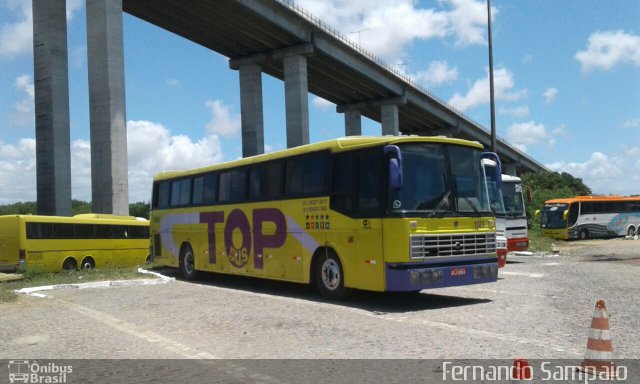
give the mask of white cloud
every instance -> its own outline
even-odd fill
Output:
[[[241,130],[241,120],[240,115],[231,113],[231,108],[219,100],[210,101],[210,100],[205,103],[206,107],[210,109],[212,114],[212,120],[207,125],[207,131],[211,134],[217,134],[227,138],[232,137],[239,133]]]
[[[297,3],[305,9],[355,42],[388,62],[396,62],[406,55],[406,50],[414,41],[438,38],[453,38],[456,45],[486,44],[485,38],[487,19],[485,2],[476,0],[443,0],[438,2],[440,9],[419,8],[418,2],[411,0],[398,0],[391,2],[387,0],[298,0]]]
[[[13,22],[7,23],[0,28],[0,58],[12,59],[23,54],[31,54],[33,47],[33,26],[32,1],[24,0],[6,0],[0,6],[9,10],[17,20]],[[67,21],[72,20],[76,11],[81,10],[85,2],[82,0],[67,0],[66,7],[66,17]]]
[[[547,138],[547,133],[544,125],[531,121],[526,123],[514,124],[507,130],[507,140],[522,151],[526,151],[528,146],[539,144]]]
[[[449,101],[449,104],[463,111],[490,102],[490,90],[489,71],[487,67],[485,78],[477,79],[464,96],[456,92]],[[511,101],[515,101],[526,97],[527,93],[526,89],[517,91],[511,92],[515,84],[512,73],[503,67],[494,71],[494,92],[496,100]]]
[[[628,159],[617,156],[610,157],[601,152],[593,152],[587,160],[583,162],[571,162],[561,161],[546,165],[549,168],[558,172],[566,172],[571,174],[576,177],[582,178],[586,185],[590,187],[594,193],[601,194],[618,194],[622,195],[637,194],[637,187],[640,182],[640,162],[635,163],[628,161]]]
[[[31,138],[20,139],[17,145],[6,144],[0,141],[0,204],[6,204],[21,201],[35,200],[36,194],[36,188],[35,177],[36,173],[35,150],[35,139]]]
[[[174,135],[163,125],[147,121],[127,121],[128,164],[129,174],[129,198],[130,202],[150,200],[152,177],[162,170],[184,170],[214,164],[224,160],[219,138],[217,134],[207,133],[197,141],[183,135]],[[32,201],[36,199],[35,138],[20,139],[17,145],[7,144],[0,141],[0,205],[20,201]],[[90,145],[88,141],[79,139],[71,142],[71,162],[72,194],[74,199],[91,200],[91,165]],[[21,180],[18,185],[15,180]]]
[[[417,82],[423,84],[427,87],[435,87],[451,83],[456,80],[458,76],[458,72],[457,68],[451,68],[446,61],[432,61],[426,71],[421,71],[413,75],[412,76]]]
[[[624,122],[623,125],[623,127],[628,128],[640,128],[640,118],[636,118],[636,119],[629,120]]]
[[[498,113],[502,115],[509,115],[518,118],[524,118],[528,116],[529,114],[529,109],[528,105],[523,105],[512,108],[501,107],[498,109]]]
[[[180,80],[173,78],[168,78],[166,79],[165,80],[165,84],[170,87],[173,88],[178,89],[182,88],[182,84],[180,81]]]
[[[312,100],[312,105],[317,109],[322,111],[326,111],[330,110],[336,106],[335,104],[327,100],[317,96],[313,96],[315,97]]]
[[[557,88],[553,87],[549,87],[543,92],[543,96],[545,99],[545,104],[549,105],[554,101],[556,96],[557,96],[558,92]]]
[[[615,31],[605,31],[592,33],[588,40],[588,46],[586,50],[577,52],[574,58],[581,62],[582,70],[585,72],[595,69],[610,70],[616,65],[622,63],[630,63],[633,65],[640,66],[640,36],[627,33],[621,30]]]
[[[127,125],[128,135],[127,140],[128,150],[129,180],[129,201],[148,201],[150,196],[152,178],[157,173],[164,170],[181,170],[195,168],[213,164],[222,161],[223,157],[219,136],[209,131],[207,135],[196,141],[184,135],[172,135],[168,129],[160,124],[147,121],[129,121]]]
[[[35,118],[34,109],[35,108],[34,101],[34,96],[35,94],[33,80],[31,76],[27,75],[19,75],[14,82],[14,87],[21,95],[21,99],[12,105],[14,110],[11,119],[12,123],[19,126],[33,126]]]

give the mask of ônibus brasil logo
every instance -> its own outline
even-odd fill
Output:
[[[58,384],[67,382],[68,374],[72,373],[73,369],[71,365],[61,365],[51,362],[40,364],[36,361],[22,360],[10,360],[8,364],[9,374],[9,383],[54,383]]]

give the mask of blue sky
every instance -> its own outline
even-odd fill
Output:
[[[640,194],[640,10],[640,0],[597,1],[593,0],[538,1],[493,0],[493,28],[497,134],[555,171],[566,171],[582,179],[597,194]],[[125,70],[129,160],[130,202],[149,200],[151,177],[160,170],[189,168],[237,158],[241,155],[238,73],[229,69],[227,58],[126,14],[124,18]],[[301,0],[297,3],[397,69],[414,77],[418,83],[486,127],[490,127],[486,9],[486,2],[471,0]],[[0,0],[0,204],[36,199],[34,136],[31,0]],[[67,0],[73,198],[90,200],[90,158],[85,9],[83,0]],[[282,82],[263,74],[265,142],[268,151],[285,147],[284,88]],[[344,135],[344,120],[332,104],[309,94],[311,141],[317,141]],[[380,124],[364,118],[363,134],[380,135]]]

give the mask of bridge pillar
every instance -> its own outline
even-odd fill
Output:
[[[68,216],[72,215],[71,193],[70,139],[67,40],[66,0],[33,0],[33,24],[35,116],[37,194],[37,210],[39,214]]]
[[[390,103],[381,105],[381,115],[382,135],[399,135],[399,127],[398,106],[397,104]]]
[[[241,110],[242,148],[243,158],[264,153],[264,137],[263,114],[262,83],[261,75],[262,75],[261,67],[257,64],[240,65],[239,67]]]
[[[284,71],[285,93],[286,115],[287,147],[291,148],[309,143],[309,129],[308,96],[307,61],[305,56],[301,55],[284,56]]]
[[[502,166],[502,172],[505,174],[513,176],[516,176],[516,164],[514,163],[509,163],[507,164],[503,163]]]
[[[122,215],[129,215],[128,198],[128,177],[124,72],[122,0],[87,0],[86,6],[89,88],[92,194],[92,208],[95,213],[110,213]]]
[[[354,136],[362,134],[361,127],[361,112],[358,110],[348,110],[344,112],[345,120],[345,136]]]

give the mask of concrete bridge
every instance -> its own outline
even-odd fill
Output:
[[[444,135],[476,140],[489,147],[492,140],[487,130],[420,87],[406,75],[390,67],[290,1],[281,0],[87,0],[87,38],[89,77],[92,173],[92,200],[94,212],[128,214],[128,194],[122,12],[126,12],[228,57],[230,69],[239,71],[243,157],[264,152],[263,107],[261,73],[266,73],[285,82],[285,91],[287,147],[309,143],[308,92],[312,93],[337,105],[337,112],[345,114],[345,135],[360,135],[362,115],[381,123],[381,133],[385,135],[411,134],[426,135]],[[38,211],[43,214],[69,215],[71,211],[70,155],[65,0],[33,0]],[[496,150],[506,164],[507,173],[546,170],[544,166],[499,138]]]

